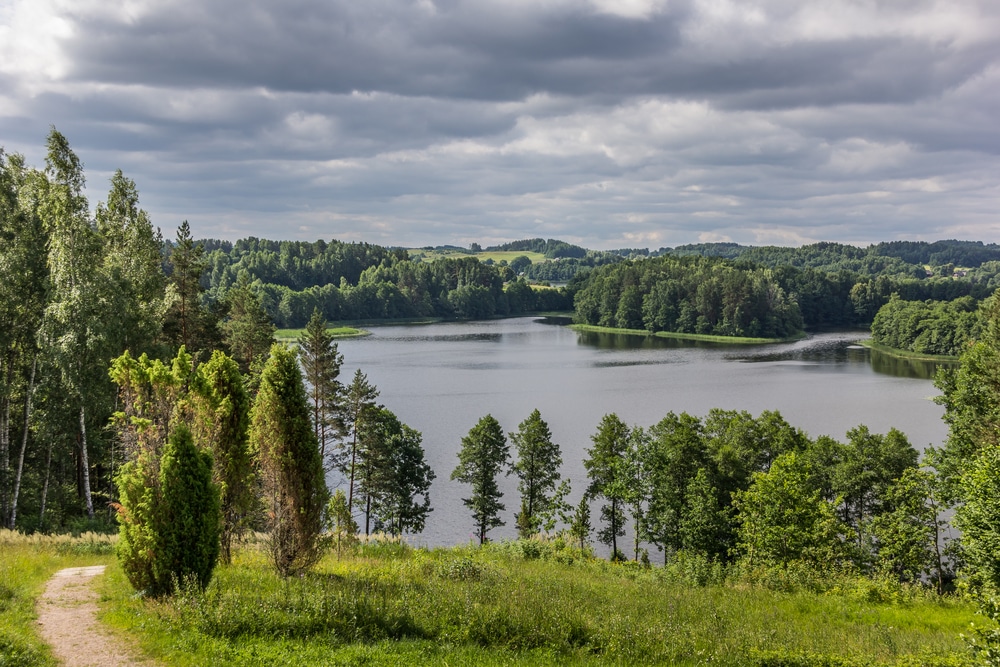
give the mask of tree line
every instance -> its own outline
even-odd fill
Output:
[[[572,295],[563,290],[534,290],[507,268],[480,262],[475,257],[445,258],[430,262],[411,261],[404,249],[391,249],[364,243],[273,241],[251,238],[231,244],[220,242],[202,242],[204,271],[202,281],[207,302],[214,303],[224,301],[228,292],[244,278],[256,293],[271,320],[280,327],[297,328],[304,327],[314,309],[318,309],[329,320],[368,320],[434,317],[470,319],[512,315],[542,310],[566,310],[571,308]]]
[[[979,336],[981,327],[978,302],[971,297],[964,297],[951,301],[905,301],[894,293],[888,302],[880,308],[873,321],[871,329],[873,342],[889,347],[921,354],[958,356]]]
[[[609,548],[612,560],[649,560],[649,548],[655,548],[667,563],[691,558],[726,566],[786,568],[795,565],[892,576],[903,582],[916,582],[929,573],[940,591],[953,576],[949,559],[942,550],[945,495],[934,472],[935,451],[920,466],[918,453],[898,429],[877,435],[862,425],[850,430],[844,443],[824,435],[814,440],[787,423],[778,412],[764,412],[756,418],[744,411],[714,409],[703,419],[684,413],[670,413],[651,428],[629,427],[614,413],[602,417],[584,460],[588,481],[578,505],[568,504],[569,480],[560,481],[561,451],[537,409],[508,436],[517,451],[513,460],[502,428],[490,414],[483,417],[463,439],[453,479],[471,485],[471,495],[463,500],[469,509],[481,544],[491,529],[503,525],[504,502],[496,479],[502,472],[517,474],[521,507],[514,517],[521,538],[557,529],[585,548],[592,533]],[[600,503],[600,516],[593,521],[590,513],[592,502]],[[633,542],[626,548],[621,541],[629,528]]]
[[[798,305],[776,281],[771,271],[752,267],[740,267],[726,261],[700,257],[661,257],[614,265],[591,272],[575,298],[576,318],[579,322],[601,326],[658,331],[752,337],[781,338],[793,336],[801,331],[803,323]]]

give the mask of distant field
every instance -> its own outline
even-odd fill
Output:
[[[434,261],[438,259],[449,258],[475,257],[481,261],[491,259],[498,264],[502,260],[509,262],[520,256],[526,256],[534,263],[548,261],[543,253],[524,251],[495,251],[476,253],[471,253],[452,250],[435,250],[409,249],[408,252],[411,258],[419,257],[424,261]]]
[[[344,326],[342,327],[336,327],[328,328],[327,332],[335,338],[345,338],[360,337],[370,335],[370,332],[364,330],[351,327]],[[305,329],[301,328],[297,329],[279,329],[275,331],[275,337],[279,340],[296,340],[304,334]]]

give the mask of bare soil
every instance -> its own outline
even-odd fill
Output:
[[[156,663],[137,657],[138,653],[132,647],[124,645],[122,640],[109,634],[101,628],[96,618],[98,594],[94,588],[94,578],[104,573],[105,566],[94,566],[63,569],[56,573],[49,581],[37,604],[39,631],[61,664],[71,667],[95,666],[112,667],[135,665],[151,666]]]

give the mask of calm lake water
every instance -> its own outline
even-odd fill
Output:
[[[756,415],[765,410],[778,410],[788,422],[814,436],[829,435],[843,441],[847,430],[861,423],[882,434],[893,426],[904,432],[918,449],[942,444],[947,434],[942,408],[931,400],[938,392],[931,382],[935,365],[894,359],[856,345],[863,332],[824,333],[796,343],[755,346],[684,343],[667,339],[579,333],[537,317],[482,322],[373,327],[371,337],[341,341],[338,346],[345,359],[341,377],[348,381],[359,367],[381,391],[379,400],[405,423],[421,432],[427,459],[437,476],[431,490],[432,511],[424,532],[410,541],[431,546],[465,543],[475,536],[472,521],[460,498],[468,495],[468,487],[449,480],[463,435],[484,415],[490,412],[509,433],[537,407],[563,450],[563,477],[572,479],[571,501],[578,502],[587,482],[583,463],[591,437],[604,413],[616,412],[629,425],[651,426],[670,411],[703,416],[713,407],[748,411]],[[489,533],[495,539],[516,536],[513,517],[519,505],[515,478],[504,479],[506,525]]]

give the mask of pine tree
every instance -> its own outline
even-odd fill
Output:
[[[504,525],[499,515],[505,508],[501,500],[502,494],[497,483],[497,476],[507,464],[509,456],[509,449],[503,430],[495,418],[488,414],[482,418],[478,422],[461,441],[462,446],[459,452],[459,464],[451,475],[451,479],[472,485],[472,495],[468,498],[463,498],[463,503],[472,510],[472,515],[477,529],[480,546],[487,541],[487,533],[492,528]]]
[[[262,485],[270,532],[269,549],[272,561],[277,571],[284,576],[302,572],[314,565],[321,555],[320,535],[323,511],[329,498],[318,444],[310,422],[307,398],[295,353],[283,344],[274,344],[261,373],[259,390],[253,405],[250,432],[251,447],[259,454]]]
[[[223,345],[217,319],[202,303],[203,288],[200,281],[207,267],[203,245],[193,240],[188,222],[184,221],[179,227],[169,256],[170,274],[169,280],[171,301],[164,317],[163,337],[173,349],[183,346],[193,355],[198,356],[201,351],[216,348]]]
[[[343,413],[343,397],[344,389],[338,379],[343,361],[343,355],[339,354],[337,346],[328,332],[325,320],[317,307],[315,309],[303,335],[299,340],[299,351],[310,400],[314,428],[324,462],[333,452],[333,447],[328,447],[333,440],[342,438],[345,433]],[[334,468],[343,468],[343,461],[334,461]]]
[[[348,506],[353,509],[359,439],[360,434],[364,431],[366,423],[375,409],[376,405],[375,401],[380,394],[374,385],[369,384],[366,376],[358,368],[351,383],[345,390],[344,411],[346,429],[350,435],[351,439],[346,445],[347,450],[340,459],[342,463],[342,471],[348,479]]]
[[[252,286],[247,272],[241,271],[235,285],[226,293],[225,302],[229,312],[221,326],[226,344],[239,364],[242,372],[256,376],[259,372],[267,351],[273,343],[275,328],[263,307],[259,296]]]

